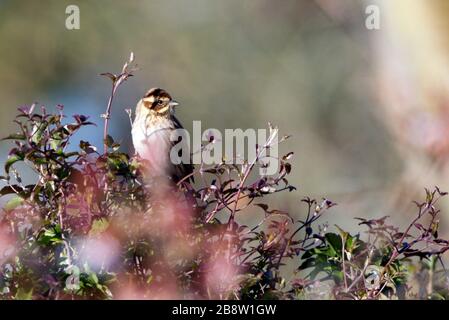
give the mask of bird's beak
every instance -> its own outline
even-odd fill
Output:
[[[169,106],[171,107],[175,107],[179,105],[179,103],[177,101],[173,100],[171,102],[170,100]]]

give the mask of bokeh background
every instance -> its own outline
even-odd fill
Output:
[[[100,147],[102,134],[100,113],[104,113],[111,81],[98,75],[103,72],[118,72],[132,50],[140,69],[119,91],[113,107],[111,134],[132,152],[129,120],[124,109],[132,107],[148,88],[158,86],[165,88],[181,103],[178,114],[186,128],[190,128],[193,120],[201,120],[204,128],[265,128],[268,120],[279,126],[282,134],[292,134],[292,138],[281,147],[281,152],[295,151],[294,169],[290,182],[298,187],[298,191],[273,197],[272,205],[300,217],[299,201],[303,196],[328,197],[339,204],[326,219],[352,231],[358,227],[353,217],[380,217],[389,214],[393,222],[404,225],[415,212],[412,200],[422,198],[424,187],[440,186],[444,190],[449,190],[447,162],[449,151],[449,110],[448,89],[449,81],[448,2],[443,0],[345,1],[326,0],[242,1],[177,0],[139,1],[100,0],[68,1],[0,0],[0,135],[4,136],[14,130],[13,120],[16,108],[36,102],[53,110],[57,104],[63,104],[67,114],[80,113],[89,115],[100,126],[86,131],[86,138]],[[80,6],[81,30],[67,30],[65,8],[71,4]],[[367,30],[365,9],[368,4],[380,5],[380,30]],[[8,144],[3,143],[0,149],[0,162],[7,158]],[[448,229],[449,213],[442,223],[443,231]]]

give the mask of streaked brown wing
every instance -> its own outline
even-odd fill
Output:
[[[176,165],[176,170],[175,168],[176,173],[174,177],[172,177],[175,182],[177,182],[181,180],[185,177],[189,175],[192,175],[187,179],[184,181],[190,182],[194,182],[194,178],[192,174],[194,169],[192,162],[192,155],[190,154],[189,157],[190,159],[190,163],[181,163],[180,165]],[[171,119],[174,123],[175,129],[184,129],[183,127],[177,118],[173,115],[171,115]],[[172,142],[173,146],[181,142],[181,139],[177,141]],[[181,152],[180,156],[182,157],[182,149]]]

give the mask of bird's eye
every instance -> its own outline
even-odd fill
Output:
[[[158,105],[162,105],[163,104],[163,100],[159,100],[157,101]]]

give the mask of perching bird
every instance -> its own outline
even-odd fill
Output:
[[[184,129],[174,114],[174,107],[179,104],[171,98],[169,93],[162,89],[158,88],[151,88],[137,104],[135,118],[132,127],[132,138],[134,147],[136,152],[142,159],[146,160],[146,166],[144,171],[146,177],[155,178],[165,177],[176,183],[185,178],[186,181],[194,179],[191,176],[187,178],[192,173],[193,169],[191,162],[187,163],[174,164],[171,159],[170,154],[172,147],[180,141],[171,141],[171,135],[175,129]]]

